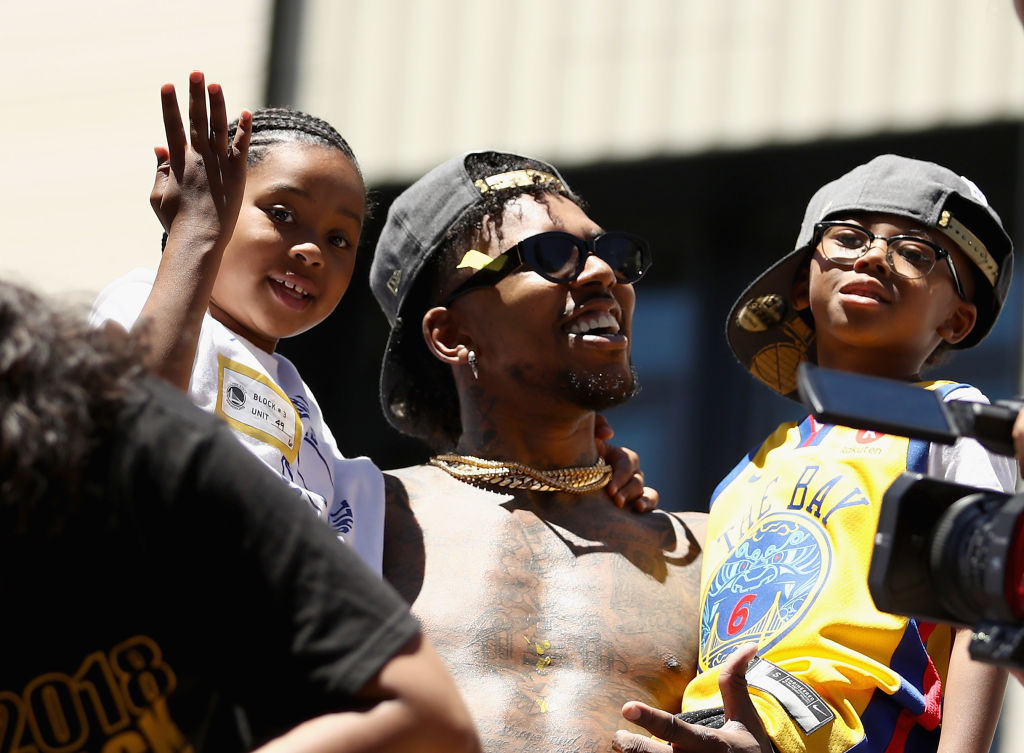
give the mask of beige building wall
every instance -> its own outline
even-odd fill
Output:
[[[967,123],[1024,116],[1024,36],[1007,0],[519,0],[312,0],[300,48],[302,73],[297,102],[339,124],[359,155],[368,174],[379,179],[407,179],[463,149],[493,145],[547,157],[560,164],[637,158]]]
[[[302,31],[294,52],[300,80],[291,103],[328,119],[352,142],[370,182],[408,180],[458,151],[486,146],[527,152],[564,164],[630,159],[1009,118],[1024,116],[1024,37],[1006,0],[432,0],[305,0]],[[0,272],[49,291],[92,291],[138,263],[156,265],[158,230],[146,203],[153,170],[152,146],[163,141],[157,91],[165,80],[182,86],[193,67],[224,84],[231,110],[261,105],[270,39],[271,0],[113,0],[0,1],[0,90],[3,181],[0,185]]]
[[[296,53],[301,77],[293,104],[329,119],[352,142],[370,182],[409,180],[457,151],[484,146],[523,151],[565,164],[629,159],[1024,117],[1024,36],[1006,0],[310,0]],[[157,264],[159,229],[147,203],[155,164],[151,148],[163,140],[157,89],[168,80],[183,90],[188,71],[199,68],[224,85],[231,111],[260,105],[268,60],[271,0],[42,0],[0,0],[0,138],[4,144],[0,188],[0,275],[70,298],[88,299],[108,280],[134,266]],[[1024,692],[1014,686],[1000,753],[1024,747]]]
[[[0,131],[2,178],[0,182],[0,275],[48,291],[90,299],[105,282],[137,265],[154,266],[159,262],[160,228],[147,203],[155,168],[154,146],[164,142],[159,93],[161,83],[174,82],[180,98],[187,95],[187,74],[194,69],[205,70],[209,79],[223,83],[230,111],[260,105],[267,63],[271,3],[267,0],[244,0],[232,3],[215,0],[93,0],[84,3],[77,0],[0,0]]]

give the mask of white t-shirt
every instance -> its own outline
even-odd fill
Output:
[[[951,445],[933,443],[929,451],[927,475],[951,482],[1011,493],[1015,491],[1017,476],[1017,466],[1014,458],[989,453],[977,440],[962,438]],[[975,387],[966,384],[958,386],[944,395],[944,400],[965,400],[976,402],[989,403],[987,397]]]
[[[205,314],[189,385],[189,397],[195,405],[224,419],[244,445],[285,480],[317,514],[377,572],[381,571],[383,543],[384,491],[382,472],[366,457],[347,459],[341,454],[314,397],[292,363],[280,354],[265,352]],[[95,326],[112,320],[130,330],[152,290],[155,274],[154,270],[136,269],[106,286],[94,303],[90,321]]]

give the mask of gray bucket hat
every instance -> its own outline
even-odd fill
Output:
[[[796,309],[792,304],[793,280],[811,252],[816,223],[849,212],[876,212],[903,216],[947,235],[978,269],[974,301],[978,311],[977,322],[968,337],[951,347],[962,349],[974,346],[986,336],[994,324],[1005,301],[1012,276],[1012,244],[998,216],[974,183],[935,163],[893,155],[881,155],[820,188],[808,203],[794,250],[757,277],[733,304],[726,325],[726,337],[735,356],[754,376],[779,393],[796,400],[796,370],[801,361],[816,362],[814,323],[809,311]]]
[[[377,243],[370,271],[371,290],[392,326],[381,366],[380,383],[381,406],[390,424],[403,433],[419,437],[434,446],[443,445],[458,417],[443,406],[458,403],[451,371],[428,351],[421,332],[422,318],[435,291],[428,290],[431,262],[447,243],[449,230],[472,208],[483,201],[488,193],[518,188],[521,194],[538,187],[572,196],[569,186],[553,166],[530,158],[500,153],[492,153],[530,166],[473,179],[466,168],[468,158],[489,152],[469,152],[437,166],[398,196],[389,209],[384,227]],[[439,391],[446,391],[452,399],[438,402],[435,398]]]

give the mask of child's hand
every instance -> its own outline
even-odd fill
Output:
[[[644,486],[644,475],[639,466],[639,455],[630,449],[607,444],[614,435],[614,431],[603,416],[597,415],[595,419],[595,437],[599,455],[612,467],[613,476],[605,488],[613,503],[622,509],[628,503],[638,512],[648,512],[658,507],[659,495],[655,489]]]
[[[228,124],[222,89],[216,83],[206,87],[202,72],[192,72],[189,82],[189,136],[184,131],[173,85],[166,84],[160,89],[167,148],[157,148],[158,168],[150,203],[167,231],[165,247],[151,291],[136,322],[146,354],[146,365],[156,374],[187,392],[199,338],[223,255],[235,227],[245,189],[247,157],[252,129],[252,114],[243,110],[233,143],[228,145]],[[208,117],[206,101],[208,92],[210,105]]]
[[[207,90],[203,74],[195,70],[189,78],[189,109],[190,131],[187,140],[182,124],[174,86],[168,83],[160,88],[167,147],[155,148],[159,166],[149,202],[168,233],[177,224],[187,228],[191,239],[212,241],[225,245],[231,236],[241,203],[245,185],[247,156],[251,134],[252,116],[247,110],[242,111],[233,143],[228,144],[228,123],[223,92],[219,84],[211,83]],[[210,105],[208,118],[206,105],[207,91]]]

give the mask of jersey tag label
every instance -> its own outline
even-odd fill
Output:
[[[835,719],[835,714],[825,701],[808,685],[801,680],[761,657],[755,657],[747,668],[746,679],[749,685],[769,694],[776,699],[793,720],[797,723],[805,734],[810,734]]]
[[[215,413],[223,418],[234,430],[259,440],[278,449],[289,463],[294,463],[297,456],[302,430],[301,419],[293,403],[267,376],[243,364],[234,361],[218,353],[218,394]]]

